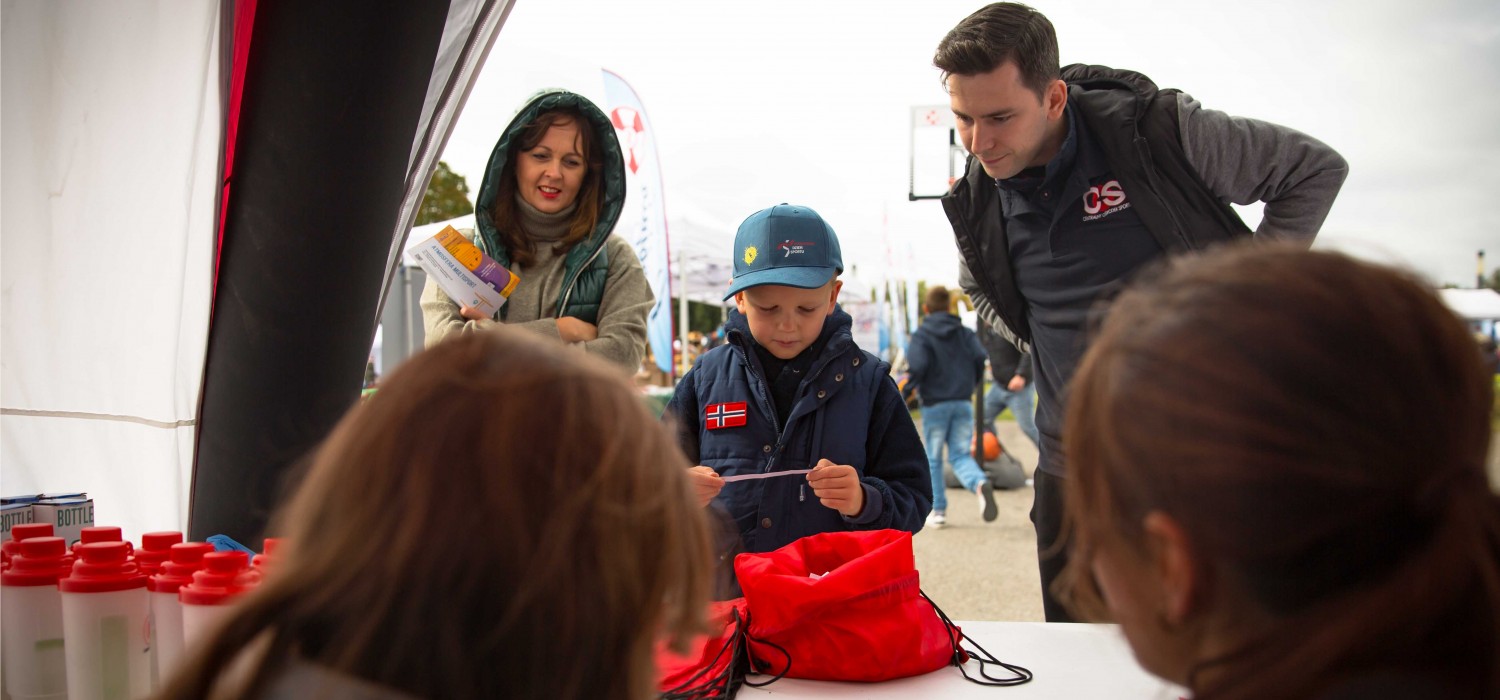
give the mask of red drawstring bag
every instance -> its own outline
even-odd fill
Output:
[[[658,644],[656,654],[657,666],[660,678],[658,684],[664,700],[731,698],[742,682],[747,668],[744,645],[746,601],[744,597],[712,603],[708,615],[710,633],[691,639],[686,655],[675,654],[663,643]]]
[[[749,608],[748,645],[753,671],[798,678],[843,681],[880,681],[928,673],[966,658],[957,645],[963,633],[942,618],[920,592],[910,533],[896,530],[821,533],[805,537],[772,552],[739,554],[735,560],[735,571]]]

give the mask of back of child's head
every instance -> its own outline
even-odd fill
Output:
[[[765,285],[777,285],[808,289],[821,288],[834,280],[843,270],[839,241],[833,229],[809,206],[781,204],[757,212],[746,218],[738,228],[734,242],[733,279],[730,287],[724,296],[725,300],[748,288]]]
[[[308,475],[277,521],[285,538],[276,571],[173,688],[170,697],[201,697],[251,640],[267,639],[267,665],[253,676],[262,680],[291,656],[423,697],[649,697],[654,685],[653,647],[660,634],[679,639],[699,629],[712,567],[707,524],[688,492],[685,461],[668,432],[617,374],[596,360],[514,330],[460,335],[410,359],[391,374],[376,395],[349,412],[318,451]]]
[[[928,289],[925,300],[924,305],[928,313],[947,313],[951,307],[951,296],[949,290],[943,286],[935,286]]]
[[[1278,246],[1246,246],[1178,260],[1119,295],[1071,384],[1065,434],[1068,524],[1074,549],[1066,580],[1082,610],[1106,610],[1089,567],[1097,551],[1143,552],[1143,518],[1161,512],[1180,524],[1196,554],[1213,569],[1208,578],[1244,595],[1210,602],[1228,619],[1262,621],[1216,658],[1197,658],[1192,668],[1216,679],[1211,687],[1192,687],[1195,697],[1305,697],[1333,676],[1390,669],[1430,673],[1487,698],[1500,691],[1500,564],[1500,507],[1484,472],[1491,433],[1492,389],[1464,326],[1424,283],[1404,273],[1338,255]]]

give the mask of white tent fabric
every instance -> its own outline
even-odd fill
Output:
[[[1500,293],[1489,289],[1440,289],[1439,293],[1445,304],[1459,316],[1469,321],[1500,320]]]
[[[95,522],[119,525],[132,538],[151,530],[184,529],[208,319],[222,125],[218,4],[147,0],[19,2],[7,0],[0,9],[4,56],[0,58],[0,149],[4,154],[0,212],[3,333],[0,342],[0,490],[7,494],[85,490],[95,499]]]
[[[234,3],[149,0],[25,2],[1,0],[0,148],[3,152],[3,197],[0,201],[0,319],[0,494],[87,491],[96,499],[95,522],[120,526],[129,538],[151,530],[186,529],[213,291],[214,255],[223,143],[226,17]],[[454,0],[446,5],[447,16],[408,160],[408,191],[392,233],[405,231],[452,125],[510,8],[512,0]],[[387,265],[401,252],[397,235]]]
[[[734,236],[739,222],[727,222],[699,210],[691,204],[674,200],[668,203],[668,238],[672,269],[672,290],[674,296],[683,296],[692,301],[716,305],[723,304],[722,298],[730,283],[733,272],[731,255]]]

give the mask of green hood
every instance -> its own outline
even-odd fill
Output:
[[[510,266],[510,254],[501,244],[492,216],[493,206],[499,194],[500,175],[506,164],[512,143],[526,125],[544,112],[563,107],[572,107],[584,114],[594,133],[604,170],[602,183],[604,195],[597,226],[591,234],[568,252],[565,263],[569,269],[576,269],[602,245],[614,227],[622,210],[626,189],[626,177],[621,150],[612,121],[599,107],[583,96],[563,90],[548,90],[537,94],[521,109],[502,133],[491,155],[477,196],[475,216],[479,235],[488,254],[503,265]]]

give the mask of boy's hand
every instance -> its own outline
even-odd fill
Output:
[[[724,485],[723,479],[710,467],[700,465],[692,467],[688,471],[689,477],[700,506],[707,506],[720,492]]]
[[[821,459],[806,477],[823,506],[836,510],[847,517],[857,517],[863,508],[865,499],[864,490],[860,482],[857,470],[850,465],[837,465],[827,459]]]

